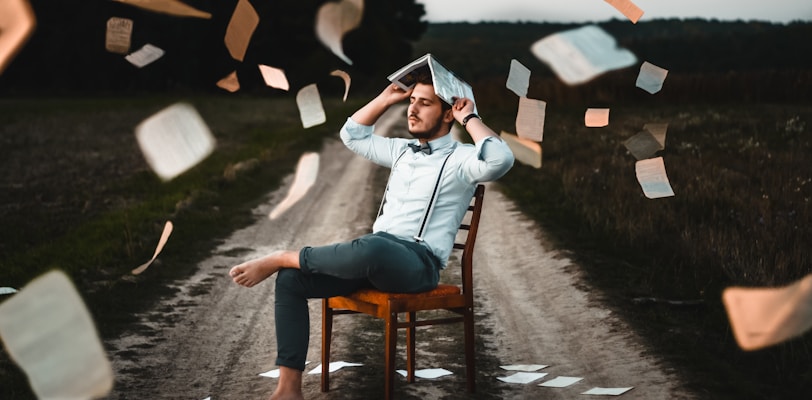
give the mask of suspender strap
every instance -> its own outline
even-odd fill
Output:
[[[442,180],[444,168],[453,152],[453,147],[452,150],[446,157],[442,165],[437,178],[434,189],[431,196],[427,206],[424,215],[420,224],[420,228],[418,234],[414,238],[416,242],[422,242],[423,240],[422,236],[427,223],[432,213],[433,209],[433,205],[437,196],[440,184]]]
[[[385,188],[383,196],[380,203],[378,212],[376,218],[382,214],[382,209],[385,202],[386,196],[388,192],[389,184],[397,163],[410,148],[406,147],[403,152],[399,155],[393,163],[390,172],[389,179],[387,180],[387,184]]]

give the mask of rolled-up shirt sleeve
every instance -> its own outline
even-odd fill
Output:
[[[377,164],[388,167],[392,166],[394,147],[398,145],[396,140],[379,136],[373,134],[374,130],[374,126],[369,126],[358,123],[351,118],[347,118],[347,120],[340,131],[340,136],[346,147],[355,153]]]
[[[466,160],[463,164],[462,172],[468,182],[474,183],[492,181],[501,177],[509,171],[514,162],[514,155],[506,143],[502,140],[496,137],[487,137],[475,144],[476,150],[474,154]]]

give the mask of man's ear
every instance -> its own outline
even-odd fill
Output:
[[[449,109],[445,111],[443,115],[443,122],[446,123],[452,123],[454,120],[453,110],[451,109]]]

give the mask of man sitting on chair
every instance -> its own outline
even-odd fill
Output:
[[[275,363],[281,368],[278,385],[271,399],[303,399],[301,385],[309,341],[309,316],[307,299],[348,295],[361,288],[371,287],[388,292],[415,293],[433,290],[438,285],[440,270],[445,268],[457,231],[478,183],[498,179],[512,167],[514,159],[508,145],[475,114],[472,99],[457,98],[452,107],[436,95],[428,68],[419,73],[416,85],[406,91],[391,83],[379,95],[348,118],[340,133],[343,142],[353,152],[391,170],[383,201],[371,233],[346,242],[317,247],[307,246],[298,251],[278,251],[233,267],[229,273],[235,283],[250,288],[276,273],[275,302],[275,320],[278,356]],[[373,135],[374,125],[386,109],[408,98],[410,103],[407,112],[409,133],[416,139],[389,138]],[[476,144],[464,144],[453,140],[449,133],[454,120],[461,123]]]

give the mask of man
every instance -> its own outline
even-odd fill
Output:
[[[428,291],[436,287],[453,245],[454,238],[477,184],[499,178],[511,168],[514,158],[507,145],[473,113],[474,105],[470,99],[462,98],[449,105],[436,96],[429,72],[424,70],[411,90],[405,91],[393,83],[348,119],[340,133],[342,140],[350,150],[376,163],[392,169],[379,214],[373,226],[373,233],[347,242],[318,247],[307,246],[299,251],[279,251],[233,267],[229,274],[237,284],[251,288],[276,272],[275,310],[278,356],[276,362],[280,367],[279,383],[271,399],[302,399],[301,385],[309,339],[308,298],[323,298],[349,294],[361,288],[373,286],[383,291],[413,293]],[[374,124],[389,107],[407,99],[410,103],[407,113],[409,133],[417,139],[389,138],[373,135]],[[455,120],[462,123],[476,145],[457,143],[448,135]]]

